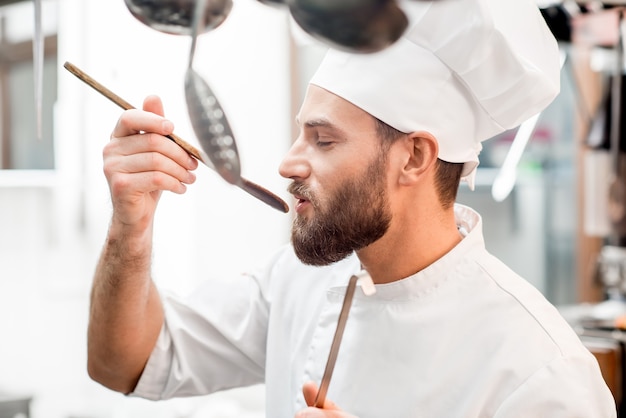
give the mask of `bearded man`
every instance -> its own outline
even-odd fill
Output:
[[[535,289],[485,250],[480,216],[471,209],[454,203],[461,178],[472,184],[482,140],[517,125],[546,107],[559,90],[559,51],[533,0],[453,0],[413,3],[412,26],[399,41],[380,53],[356,55],[330,50],[311,81],[296,121],[301,131],[280,166],[280,174],[292,181],[289,190],[295,197],[295,217],[291,242],[259,272],[206,284],[185,301],[160,295],[150,277],[152,226],[159,195],[164,190],[181,194],[193,180],[197,162],[166,137],[174,128],[164,117],[160,98],[147,97],[142,110],[124,111],[104,152],[104,169],[111,190],[114,212],[107,240],[94,279],[89,330],[89,375],[111,389],[151,399],[208,394],[223,389],[265,382],[267,417],[448,417],[616,417],[615,404],[595,360],[554,307]],[[326,402],[320,409],[312,404],[324,370],[349,277],[363,270],[369,272],[377,293],[356,292]]]

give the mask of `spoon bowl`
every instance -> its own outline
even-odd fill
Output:
[[[202,12],[210,0],[196,0],[191,29],[191,45],[187,70],[185,76],[184,88],[186,101],[191,124],[201,146],[220,176],[229,183],[235,185],[241,184],[240,161],[235,139],[223,109],[209,85],[193,68],[193,63],[199,30],[203,25],[203,17]]]
[[[237,185],[241,180],[239,156],[233,134],[225,114],[211,88],[193,68],[189,67],[186,72],[184,90],[191,124],[202,148],[214,166],[219,175],[230,184]]]

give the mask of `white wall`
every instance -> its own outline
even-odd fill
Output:
[[[101,153],[121,110],[60,67],[68,60],[138,107],[146,94],[159,94],[164,100],[167,116],[175,122],[177,135],[195,143],[184,104],[183,79],[191,39],[162,34],[143,26],[131,16],[122,0],[58,0],[59,32],[59,98],[56,109],[57,172],[32,177],[32,173],[0,173],[0,391],[33,395],[33,417],[138,417],[211,416],[229,417],[262,416],[262,387],[208,398],[159,403],[123,398],[90,381],[86,374],[86,328],[90,279],[107,229],[110,210],[108,191],[102,171]],[[244,175],[289,200],[285,190],[287,182],[277,174],[277,167],[290,142],[289,44],[286,12],[249,0],[235,0],[233,11],[222,27],[200,38],[194,67],[208,80],[225,108],[238,142]],[[181,293],[189,292],[199,281],[223,274],[234,273],[260,263],[288,239],[290,216],[278,212],[229,185],[204,166],[197,170],[198,180],[184,196],[164,194],[157,216],[155,239],[154,278],[160,286]]]

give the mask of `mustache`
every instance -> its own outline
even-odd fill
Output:
[[[287,190],[290,194],[295,195],[301,196],[307,200],[312,201],[313,199],[313,195],[309,188],[304,183],[295,181],[288,186]]]

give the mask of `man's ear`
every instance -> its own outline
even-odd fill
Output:
[[[401,177],[401,182],[407,184],[413,183],[423,177],[424,173],[432,171],[434,169],[438,154],[438,143],[435,137],[427,131],[419,131],[408,134],[404,140],[405,153],[406,158]]]

